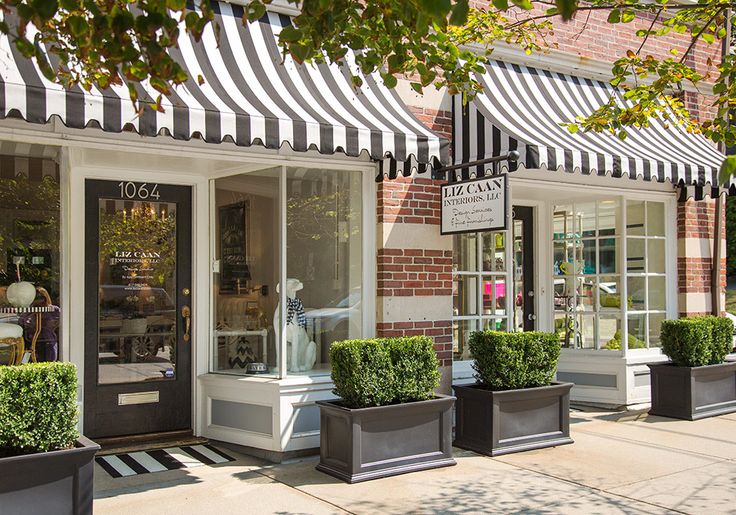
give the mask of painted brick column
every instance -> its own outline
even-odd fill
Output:
[[[434,347],[440,361],[442,374],[441,393],[450,393],[452,376],[452,237],[440,235],[440,183],[424,176],[387,180],[378,185],[377,270],[377,336],[427,335],[434,339]]]
[[[710,314],[712,309],[711,294],[712,283],[711,278],[715,223],[715,200],[697,201],[689,200],[678,204],[678,301],[680,316],[692,316]],[[726,278],[726,248],[725,209],[722,209],[722,252],[720,289],[722,298],[725,298]]]

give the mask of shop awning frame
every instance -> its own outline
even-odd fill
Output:
[[[650,127],[643,129],[629,128],[627,139],[621,140],[611,133],[570,132],[562,123],[574,121],[576,116],[589,114],[616,93],[610,84],[526,66],[493,61],[487,67],[486,72],[478,77],[485,90],[466,105],[458,95],[453,100],[454,164],[458,165],[516,151],[520,153],[518,166],[530,169],[544,168],[588,175],[608,175],[615,177],[641,178],[646,181],[669,182],[680,189],[681,198],[717,195],[726,190],[736,192],[735,182],[725,185],[718,184],[718,172],[724,156],[702,135],[688,133],[678,124],[652,118]],[[487,174],[485,165],[462,168],[461,179]],[[513,162],[505,167],[510,171],[517,169]]]
[[[145,136],[168,135],[178,140],[198,138],[210,143],[232,142],[243,147],[258,145],[275,150],[287,145],[297,152],[316,150],[323,154],[342,153],[353,158],[367,154],[373,161],[394,160],[399,166],[428,167],[449,162],[449,142],[426,128],[406,107],[395,91],[384,86],[378,74],[362,75],[355,63],[353,54],[348,54],[341,66],[333,64],[298,65],[288,56],[284,57],[277,41],[282,28],[291,24],[291,17],[270,12],[258,21],[242,25],[243,6],[218,1],[213,5],[220,30],[219,46],[211,23],[199,43],[190,37],[182,37],[171,53],[186,69],[190,79],[163,100],[164,114],[147,108],[139,117],[130,100],[127,84],[89,92],[78,86],[68,90],[44,77],[34,62],[22,56],[6,35],[0,35],[0,118],[19,117],[31,123],[45,124],[56,115],[66,127],[82,129],[92,125],[113,134],[131,130]],[[140,101],[152,103],[158,94],[146,81],[135,85]],[[364,84],[357,89],[352,85],[351,74],[361,75]],[[200,74],[205,82],[199,84]]]

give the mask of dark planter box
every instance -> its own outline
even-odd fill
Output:
[[[736,412],[736,361],[721,364],[697,367],[680,367],[669,363],[648,365],[650,369],[651,394],[652,406],[648,414],[681,419],[694,420],[729,413]]]
[[[317,401],[320,408],[320,460],[317,469],[347,482],[352,483],[422,470],[455,465],[452,455],[452,408],[455,397],[438,395],[435,399],[394,405],[356,409],[350,409],[341,405],[339,401]]]
[[[83,515],[93,512],[94,458],[99,446],[83,436],[76,441],[76,447],[72,449],[9,457],[0,459],[0,512],[4,515],[25,515],[33,513],[64,514]]]
[[[453,387],[457,398],[456,407],[455,446],[492,456],[573,443],[569,429],[569,396],[573,383],[554,383],[549,386],[503,391],[492,391],[477,385],[458,385]]]

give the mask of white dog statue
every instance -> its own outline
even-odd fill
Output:
[[[287,314],[286,336],[287,348],[287,369],[291,372],[304,372],[312,369],[316,361],[316,343],[310,340],[306,331],[306,320],[304,316],[304,309],[301,302],[296,296],[296,292],[303,289],[303,283],[297,279],[289,278],[286,283],[286,292],[288,305]],[[280,305],[277,306],[274,316],[274,324],[276,339],[276,351],[277,363],[279,358],[280,318]],[[279,294],[279,284],[275,291]]]

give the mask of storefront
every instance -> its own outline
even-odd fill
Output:
[[[509,172],[509,231],[462,234],[454,236],[454,381],[468,381],[472,373],[467,346],[469,333],[480,328],[556,331],[563,349],[557,378],[575,383],[572,399],[615,406],[649,401],[648,363],[665,359],[658,348],[661,321],[691,312],[706,312],[703,292],[696,299],[702,308],[688,310],[688,293],[677,278],[686,274],[687,259],[701,259],[713,243],[689,238],[684,225],[696,227],[708,220],[687,220],[683,202],[696,187],[702,199],[703,186],[717,185],[717,175],[722,157],[704,138],[654,119],[648,129],[631,129],[625,141],[609,134],[570,133],[561,123],[593,110],[615,94],[609,84],[525,66],[494,62],[482,77],[485,91],[466,107],[457,99],[454,105],[454,133],[455,163],[460,164],[519,152],[518,162],[503,162],[503,170]],[[486,165],[457,170],[456,180],[493,173]]]
[[[318,447],[319,421],[315,400],[331,398],[329,350],[332,341],[376,335],[376,176],[383,170],[422,168],[448,158],[448,145],[414,117],[395,93],[383,87],[375,76],[363,76],[364,86],[354,89],[350,74],[358,72],[349,57],[346,66],[299,66],[288,58],[283,63],[276,36],[291,19],[275,12],[243,28],[242,7],[221,2],[216,9],[221,32],[219,47],[210,28],[200,42],[180,40],[179,58],[193,79],[163,101],[164,112],[134,112],[125,85],[104,91],[65,90],[49,82],[2,37],[2,75],[0,138],[0,193],[17,203],[3,219],[3,267],[10,285],[20,276],[46,289],[55,308],[59,358],[77,363],[80,374],[81,429],[91,438],[183,431],[258,449],[276,458],[285,452]],[[150,102],[156,94],[146,83],[136,86],[140,98]]]

